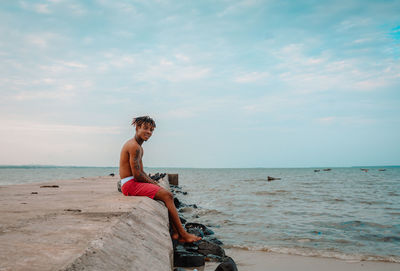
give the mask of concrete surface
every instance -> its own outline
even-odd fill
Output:
[[[17,185],[0,186],[0,271],[19,270],[171,270],[173,261],[173,252],[168,227],[168,213],[163,203],[158,202],[145,197],[124,197],[116,188],[117,177],[80,178],[79,179]],[[40,188],[44,185],[58,185],[58,188]],[[168,186],[163,179],[164,185]]]

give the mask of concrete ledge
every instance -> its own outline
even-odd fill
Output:
[[[164,204],[144,197],[125,197],[116,190],[116,183],[118,179],[114,177],[99,177],[73,180],[6,186],[0,186],[0,270],[153,270],[172,270],[173,251],[169,233],[168,213]],[[39,188],[43,185],[58,185],[58,188]]]

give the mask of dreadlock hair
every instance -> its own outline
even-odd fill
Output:
[[[143,116],[139,117],[133,118],[131,125],[138,127],[139,127],[143,124],[146,123],[153,127],[154,128],[156,128],[156,125],[154,120],[148,116]]]

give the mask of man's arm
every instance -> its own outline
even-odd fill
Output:
[[[141,166],[141,162],[140,149],[138,145],[133,148],[133,152],[130,152],[130,165],[134,178],[139,182],[144,182],[151,183],[157,185],[159,184],[157,183],[144,173]]]

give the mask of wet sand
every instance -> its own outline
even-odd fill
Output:
[[[394,271],[400,270],[400,264],[394,263],[365,261],[357,262],[348,262],[341,260],[329,258],[311,257],[300,256],[258,251],[251,251],[240,249],[225,249],[227,255],[231,256],[235,261],[240,271],[262,271],[266,270],[283,271],[290,271],[294,270],[299,271],[321,270],[328,271]]]

